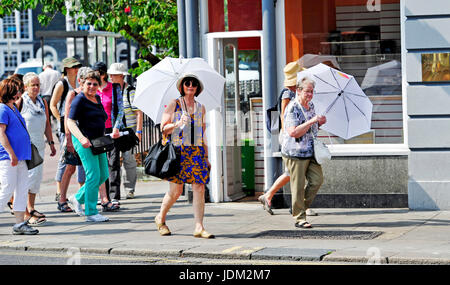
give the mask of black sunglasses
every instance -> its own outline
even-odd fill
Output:
[[[187,87],[197,87],[199,86],[199,82],[197,80],[193,79],[189,79],[185,81],[184,81],[183,85]]]

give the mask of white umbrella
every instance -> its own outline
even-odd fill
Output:
[[[203,90],[195,99],[200,103],[204,105],[207,111],[221,106],[224,86],[225,78],[217,72],[202,58],[174,58],[166,57],[157,64],[137,77],[136,90],[135,96],[133,104],[151,118],[157,124],[161,122],[162,115],[165,109],[171,100],[178,98],[180,94],[176,86],[177,81],[183,74],[188,73],[196,75],[203,84]]]
[[[372,95],[382,95],[401,94],[401,85],[402,81],[401,74],[401,64],[398,60],[393,60],[386,63],[375,66],[368,68],[364,78],[361,84],[361,88],[363,89],[366,94]]]
[[[353,76],[339,71],[323,64],[319,64],[306,70],[299,72],[297,76],[300,79],[307,76],[314,80],[316,84],[312,101],[315,107],[316,113],[327,116],[327,121],[321,128],[344,139],[348,139],[370,131],[371,127],[372,103],[362,90]]]

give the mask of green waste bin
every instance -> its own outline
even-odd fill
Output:
[[[241,147],[241,158],[242,176],[243,186],[242,184],[243,190],[247,196],[255,196],[255,166],[254,145],[254,141],[251,139],[243,139]]]

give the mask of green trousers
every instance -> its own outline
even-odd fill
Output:
[[[292,206],[292,214],[295,220],[300,223],[306,221],[306,209],[308,209],[312,203],[319,189],[323,182],[323,175],[321,166],[313,158],[309,159],[300,159],[283,157],[284,162],[290,173],[290,182]],[[306,185],[306,179],[308,183]]]
[[[79,203],[85,205],[85,215],[88,216],[98,214],[97,205],[99,187],[107,180],[109,176],[108,163],[106,153],[95,155],[92,152],[90,148],[84,148],[77,138],[72,135],[72,141],[75,149],[80,157],[86,176],[85,184],[79,189],[75,196]]]

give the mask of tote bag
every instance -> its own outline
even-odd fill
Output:
[[[145,173],[149,175],[157,177],[162,179],[167,178],[174,176],[179,172],[180,168],[181,154],[172,143],[170,140],[164,145],[162,143],[162,139],[152,146],[151,146],[145,159],[144,160]]]

